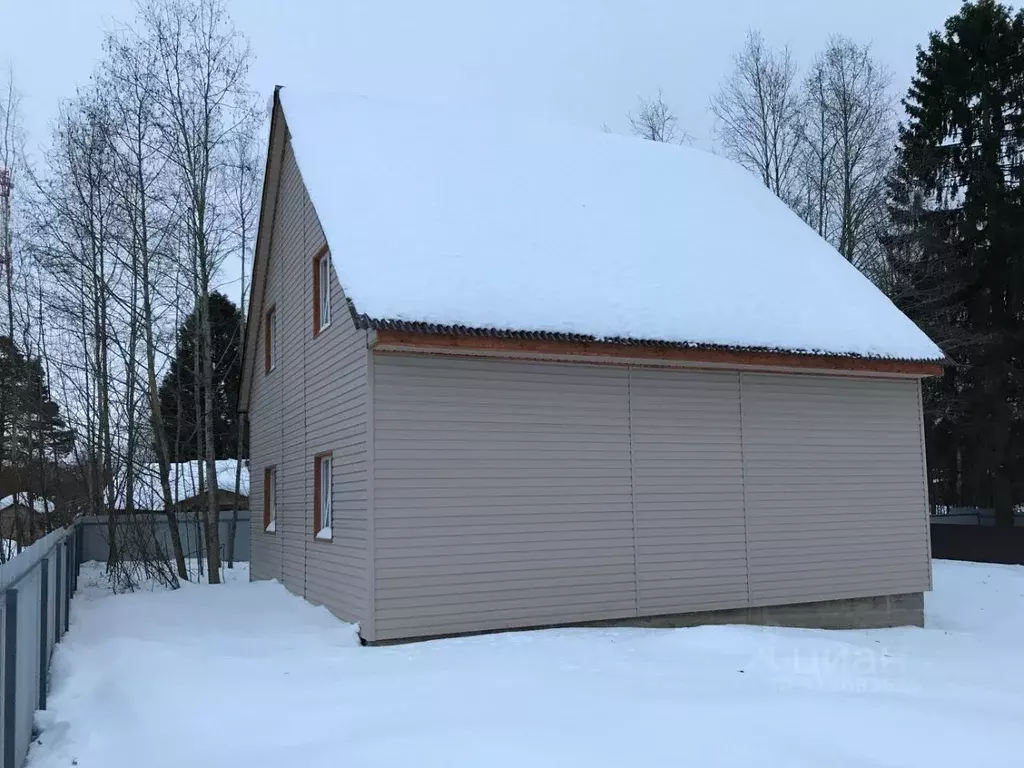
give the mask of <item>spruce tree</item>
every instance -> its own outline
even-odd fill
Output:
[[[897,165],[890,184],[892,231],[887,243],[891,260],[890,289],[897,302],[941,345],[953,362],[943,378],[926,384],[926,425],[934,501],[995,507],[999,523],[1012,525],[1014,504],[1024,496],[1024,473],[1020,464],[1024,369],[1024,195],[1021,188],[1024,163],[1024,15],[992,0],[966,3],[917,53],[917,72],[904,102],[908,118],[900,130]]]
[[[37,456],[64,458],[74,447],[74,431],[67,427],[61,414],[59,404],[52,400],[45,373],[39,359],[25,357],[10,337],[0,336],[0,460],[9,464],[22,464]]]
[[[222,293],[212,292],[209,301],[213,359],[214,447],[216,459],[243,458],[237,456],[237,432],[240,423],[237,411],[237,397],[241,368],[241,347],[240,332],[242,320],[238,307]],[[159,388],[161,410],[172,461],[194,460],[203,455],[199,449],[199,434],[194,404],[199,379],[196,374],[194,353],[198,331],[198,314],[194,311],[186,317],[178,332],[174,359]]]

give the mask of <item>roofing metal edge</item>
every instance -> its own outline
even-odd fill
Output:
[[[482,328],[458,325],[440,325],[426,322],[375,318],[357,311],[350,299],[349,306],[358,327],[365,329],[483,338],[494,338],[575,343],[600,343],[616,345],[624,347],[684,349],[731,352],[802,355],[838,359],[882,360],[900,363],[922,363],[943,366],[953,364],[948,357],[927,359],[861,355],[853,353],[846,354],[817,350],[750,346],[613,337],[600,338],[589,335],[547,331]]]

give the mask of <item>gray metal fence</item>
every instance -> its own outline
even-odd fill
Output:
[[[48,669],[53,648],[68,629],[71,598],[76,589],[82,550],[81,526],[76,526],[52,532],[0,566],[0,707],[0,768],[19,768],[25,760],[32,736],[34,711],[46,708]]]
[[[85,516],[79,522],[83,529],[83,561],[87,562],[93,560],[105,562],[108,556],[108,520],[106,516]],[[131,524],[143,527],[152,532],[154,542],[166,553],[172,553],[171,539],[166,516],[161,513],[135,513],[131,519]],[[179,532],[186,558],[200,558],[204,553],[199,521],[193,516],[182,515],[179,520]],[[250,516],[248,510],[239,510],[236,529],[234,559],[238,562],[248,562],[250,555]],[[226,565],[228,544],[232,520],[232,512],[222,512],[220,516],[219,531],[221,546],[221,557]],[[121,524],[129,524],[128,520],[122,516]]]
[[[960,525],[995,526],[995,510],[991,508],[946,506],[942,505],[933,505],[931,512],[931,522],[939,524]],[[1015,511],[1014,526],[1024,526],[1024,508],[1018,507]]]

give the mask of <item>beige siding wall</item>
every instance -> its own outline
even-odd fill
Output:
[[[919,591],[929,588],[930,570],[918,383],[914,381],[743,374],[742,378],[743,432],[751,604],[762,605]]]
[[[739,374],[634,369],[630,372],[635,505],[637,525],[637,558],[640,616],[745,606],[747,602],[747,580],[744,521]]]
[[[929,561],[918,383],[913,381],[554,364],[377,354],[374,359],[375,640],[392,638],[917,591],[929,588]]]
[[[269,534],[259,525],[252,525],[252,578],[279,578],[288,589],[350,621],[365,621],[368,605],[367,510],[368,402],[366,333],[355,328],[341,287],[332,270],[331,285],[332,324],[315,338],[312,333],[312,258],[326,241],[288,145],[284,155],[263,308],[275,307],[277,322],[276,369],[264,375],[264,333],[259,329],[250,411],[250,449],[253,486],[251,498],[254,515],[263,513],[263,471],[266,466],[277,465],[277,531]],[[334,501],[333,542],[315,541],[312,528],[313,488],[313,456],[326,451],[333,451]]]
[[[622,368],[569,365],[519,365],[496,362],[377,355],[374,370],[374,462],[376,639],[382,639],[630,616],[636,613],[630,477],[628,371]]]

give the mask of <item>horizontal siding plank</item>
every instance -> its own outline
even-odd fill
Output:
[[[616,550],[610,553],[587,556],[577,556],[568,561],[549,554],[542,556],[534,556],[530,553],[520,555],[516,554],[503,560],[486,556],[464,556],[440,561],[435,558],[418,559],[414,558],[397,558],[386,565],[386,576],[378,579],[378,584],[398,583],[404,580],[416,580],[450,576],[462,579],[465,583],[491,578],[522,578],[522,574],[534,573],[538,579],[545,573],[573,571],[585,572],[592,567],[611,573],[618,573],[622,567],[633,569],[634,563],[633,553]],[[499,568],[494,568],[496,561],[501,563]]]
[[[564,606],[536,607],[528,611],[516,610],[501,610],[488,612],[484,614],[476,612],[459,612],[447,615],[440,615],[433,621],[422,619],[418,621],[377,619],[377,638],[383,640],[485,631],[494,631],[527,627],[537,627],[570,623],[605,621],[627,618],[634,615],[634,608],[622,608],[616,601],[595,603],[581,603]]]
[[[563,595],[550,595],[526,593],[523,597],[506,596],[502,599],[491,599],[487,597],[476,599],[466,597],[426,602],[422,598],[409,601],[386,601],[383,605],[378,601],[377,622],[385,623],[391,620],[410,624],[419,619],[434,621],[444,618],[458,618],[470,615],[480,617],[518,615],[520,623],[557,615],[557,611],[577,611],[588,606],[601,606],[610,611],[620,608],[630,615],[634,613],[633,602],[634,584],[619,589],[599,588],[592,591],[581,588]]]

